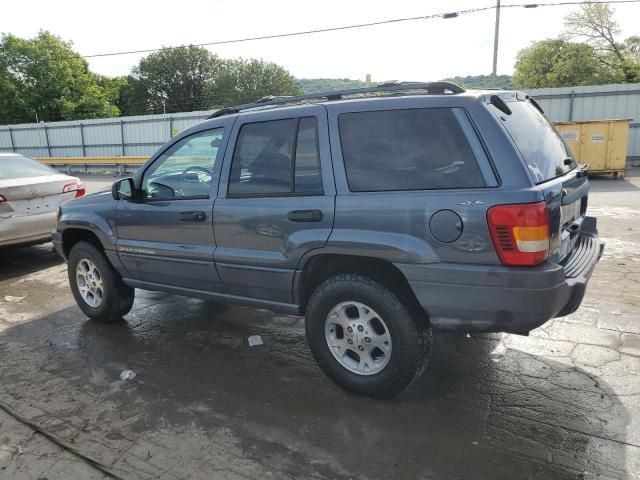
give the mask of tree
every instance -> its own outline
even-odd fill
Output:
[[[85,60],[71,48],[71,44],[48,32],[42,30],[35,39],[23,39],[10,34],[3,35],[0,42],[0,121],[7,123],[31,121],[40,120],[48,121],[117,116],[119,112],[118,108],[109,102],[108,96],[98,82],[96,76],[91,73]]]
[[[225,65],[216,81],[215,90],[215,98],[219,101],[219,105],[234,105],[252,102],[269,95],[279,96],[284,95],[297,95],[302,93],[302,89],[293,76],[282,67],[274,63],[253,59],[249,60],[235,59],[226,61]]]
[[[513,88],[512,77],[508,75],[497,75],[496,77],[495,86],[491,75],[469,75],[463,77],[457,76],[443,80],[445,81],[449,81],[456,83],[465,88],[493,88],[491,87],[508,89]]]
[[[125,110],[138,113],[178,112],[209,108],[218,103],[213,93],[215,83],[224,63],[220,58],[203,48],[191,46],[183,46],[175,48],[167,48],[151,54],[141,60],[138,66],[134,67],[123,92]]]
[[[566,38],[583,40],[595,50],[597,60],[604,66],[619,72],[624,82],[632,83],[640,81],[640,66],[638,62],[638,37],[632,37],[620,43],[616,38],[621,32],[619,25],[614,18],[614,10],[607,4],[588,3],[580,6],[579,12],[572,13],[565,18]]]
[[[611,70],[599,62],[594,48],[586,44],[570,42],[562,39],[549,39],[536,42],[517,53],[514,76],[513,83],[518,88],[537,88],[603,84],[613,80]]]

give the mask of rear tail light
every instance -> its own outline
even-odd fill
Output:
[[[79,182],[72,182],[72,183],[65,184],[63,188],[62,193],[76,192],[75,198],[80,197],[86,194],[86,192],[85,188],[83,184]]]
[[[544,201],[540,203],[500,205],[492,207],[487,211],[487,219],[493,243],[502,265],[526,265],[530,266],[540,264],[548,258],[550,237],[549,218],[548,210]]]
[[[6,196],[5,198],[4,196],[0,194],[0,203],[7,202]]]

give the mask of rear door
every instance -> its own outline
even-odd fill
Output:
[[[214,242],[212,212],[224,142],[225,129],[221,127],[198,132],[183,138],[170,146],[147,167],[142,176],[141,198],[135,201],[119,200],[116,207],[117,251],[131,279],[150,283],[213,292],[220,291],[222,287],[213,260]]]
[[[215,256],[216,265],[227,292],[231,294],[283,303],[293,303],[292,288],[293,276],[302,256],[310,250],[323,247],[326,243],[333,225],[335,193],[331,163],[326,115],[326,108],[316,105],[240,115],[236,123],[226,153],[218,198],[214,208],[214,229],[217,245]]]
[[[551,260],[561,261],[570,253],[578,238],[587,207],[589,187],[586,170],[578,166],[569,149],[565,144],[560,135],[535,104],[528,98],[520,94],[506,102],[512,114],[506,115],[502,114],[498,115],[522,156],[533,182],[542,189],[549,210],[551,234],[550,255]]]

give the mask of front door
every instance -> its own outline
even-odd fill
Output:
[[[226,154],[218,198],[214,210],[214,229],[217,245],[215,256],[216,265],[227,292],[231,294],[289,304],[293,302],[292,291],[293,276],[302,256],[310,250],[320,248],[326,244],[333,225],[335,194],[330,156],[326,110],[323,106],[308,106],[290,110],[251,113],[240,116],[235,125]]]
[[[123,200],[117,201],[116,218],[118,240],[116,246],[121,260],[132,279],[162,285],[207,291],[220,291],[222,287],[213,260],[214,242],[212,212],[219,170],[218,159],[223,138],[223,128],[198,132],[177,141],[147,167],[143,174],[140,198],[133,202]]]

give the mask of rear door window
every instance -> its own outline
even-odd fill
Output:
[[[518,100],[506,103],[513,113],[507,116],[492,106],[492,110],[499,116],[520,152],[533,179],[536,184],[544,182],[565,174],[575,168],[576,164],[570,151],[554,127],[529,101]]]
[[[492,176],[491,172],[482,172],[475,155],[484,155],[477,137],[470,143],[467,137],[468,132],[475,134],[463,110],[448,108],[426,108],[422,109],[389,110],[340,114],[339,125],[343,157],[350,190],[355,192],[405,190],[471,188],[488,186],[484,176]],[[485,156],[485,166],[489,165]]]
[[[317,119],[313,117],[299,118],[269,121],[246,124],[241,128],[234,153],[231,168],[228,191],[230,195],[250,196],[292,194],[322,194],[322,185],[318,139]]]

